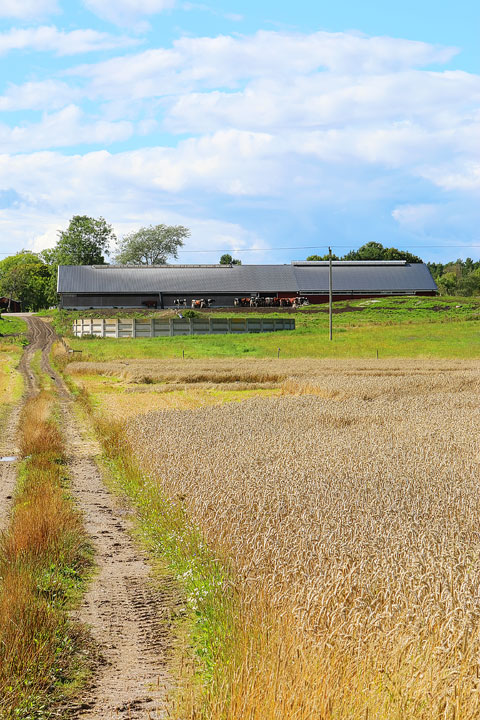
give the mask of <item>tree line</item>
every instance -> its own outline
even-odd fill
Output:
[[[144,265],[165,264],[169,258],[178,258],[178,252],[190,234],[190,230],[183,226],[169,226],[162,224],[141,228],[118,239],[112,228],[103,217],[97,219],[86,216],[74,216],[66,230],[59,231],[56,246],[38,253],[23,250],[0,261],[0,295],[7,299],[2,303],[7,306],[9,299],[20,301],[23,309],[34,311],[57,304],[57,271],[59,265],[101,265],[106,263],[105,256],[111,254],[113,262],[120,265]],[[445,263],[427,263],[441,293],[451,295],[480,295],[480,262],[468,258]],[[368,242],[357,250],[353,250],[341,257],[332,254],[333,260],[405,260],[411,263],[423,262],[419,256],[394,248],[386,248],[378,242]],[[218,260],[222,264],[241,265],[241,261],[226,253]],[[328,260],[328,255],[310,255],[306,260],[317,261]]]
[[[440,293],[444,295],[471,296],[480,294],[480,261],[475,261],[469,258],[465,260],[459,259],[445,263],[426,262],[428,267],[439,289]],[[421,258],[407,251],[399,250],[395,248],[386,248],[380,243],[372,241],[363,245],[357,250],[351,251],[341,257],[332,254],[332,259],[337,260],[363,261],[384,260],[404,260],[410,263],[417,263],[424,262]],[[329,259],[329,254],[324,255],[310,255],[307,260],[323,261]]]

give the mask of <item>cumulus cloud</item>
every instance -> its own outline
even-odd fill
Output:
[[[453,48],[438,47],[425,43],[389,38],[373,38],[341,33],[320,32],[309,35],[260,31],[252,36],[220,36],[212,38],[181,38],[174,43],[172,48],[159,48],[72,69],[70,73],[89,78],[93,88],[101,97],[112,98],[120,96],[128,90],[129,96],[135,98],[161,96],[196,89],[236,88],[257,79],[281,79],[285,88],[294,79],[325,71],[339,75],[346,74],[356,76],[400,71],[448,61],[458,52]]]
[[[28,82],[21,85],[9,85],[3,95],[0,95],[0,111],[39,110],[58,110],[81,96],[79,89],[74,88],[63,82],[51,79],[48,80],[36,82]]]
[[[439,194],[477,194],[480,186],[480,77],[472,73],[432,68],[454,56],[455,49],[390,38],[372,38],[350,33],[313,33],[259,32],[252,36],[184,37],[173,44],[70,69],[58,76],[8,86],[0,97],[0,110],[43,110],[40,120],[0,128],[0,188],[15,188],[28,215],[47,208],[38,243],[50,241],[52,217],[67,217],[74,213],[103,214],[128,229],[169,217],[194,218],[222,211],[266,206],[276,213],[290,210],[305,218],[318,207],[349,214],[353,207],[366,207],[380,197],[389,204],[384,216],[396,232],[420,234],[433,226]],[[34,152],[48,148],[106,146],[132,137],[137,149],[126,152],[86,152],[65,156],[58,152]],[[216,229],[219,248],[235,250],[243,240],[254,245],[256,238],[235,224]],[[422,187],[422,204],[409,197],[413,187]],[[146,14],[156,7],[139,2],[138,7]],[[67,42],[55,35],[58,54]],[[120,3],[121,12],[132,9],[130,3]],[[472,228],[475,213],[467,214]]]
[[[113,2],[110,0],[83,0],[86,7],[99,16],[115,24],[122,25],[130,23],[139,17],[144,16],[155,15],[173,7],[176,3],[175,0],[117,0]]]
[[[131,136],[133,129],[130,122],[118,122],[114,123],[102,120],[89,120],[77,106],[70,105],[57,112],[44,115],[41,122],[24,126],[11,127],[0,124],[0,152],[9,153],[28,152],[45,148],[65,147],[83,144],[102,144],[107,145],[115,142],[124,140]]]
[[[42,26],[27,28],[13,28],[0,34],[0,54],[5,54],[13,50],[19,50],[53,52],[60,56],[65,56],[126,47],[138,44],[138,40],[126,37],[118,37],[88,29],[69,31],[63,31],[53,26]]]
[[[440,210],[440,206],[430,203],[420,203],[418,204],[408,204],[397,207],[392,212],[392,216],[401,226],[406,228],[415,232],[423,232],[425,228],[432,224],[436,219]]]
[[[0,17],[8,18],[29,19],[41,17],[58,11],[58,5],[57,0],[3,0],[0,4]]]

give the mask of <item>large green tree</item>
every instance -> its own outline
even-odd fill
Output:
[[[190,236],[190,230],[183,226],[168,226],[160,223],[159,225],[144,227],[123,237],[118,244],[114,262],[121,265],[150,265],[165,264],[168,258],[178,258],[178,249],[184,245],[184,240]]]
[[[104,255],[109,253],[110,244],[116,242],[116,237],[112,227],[101,217],[97,219],[86,216],[76,216],[72,218],[67,229],[58,232],[58,239],[55,251],[58,264],[73,265],[97,265],[106,263]]]
[[[47,291],[49,305],[57,304],[57,274],[59,265],[100,265],[105,264],[105,256],[109,251],[111,244],[117,240],[112,228],[103,217],[97,218],[76,215],[72,217],[66,230],[58,230],[58,238],[56,246],[45,250],[40,253],[40,257],[49,268],[49,278]]]
[[[19,300],[24,311],[35,311],[47,307],[50,303],[50,295],[49,291],[50,275],[49,267],[45,263],[40,256],[35,253],[25,250],[19,252],[0,261],[0,294],[10,299]]]

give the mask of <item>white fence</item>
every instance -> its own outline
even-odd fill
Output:
[[[289,318],[183,318],[159,319],[155,318],[147,319],[140,318],[120,319],[105,318],[101,319],[93,319],[87,318],[75,320],[73,327],[74,335],[78,337],[91,336],[118,338],[140,338],[163,337],[206,334],[251,333],[271,332],[295,329],[295,319]]]

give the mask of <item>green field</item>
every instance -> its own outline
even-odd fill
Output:
[[[194,358],[209,357],[276,357],[280,351],[280,357],[376,357],[377,351],[380,357],[449,357],[468,358],[480,356],[480,298],[393,298],[334,303],[333,341],[328,340],[328,307],[315,305],[295,313],[296,331],[260,334],[199,336],[183,336],[171,338],[140,339],[68,338],[73,349],[82,351],[82,359],[99,361],[120,358],[157,358],[182,356]],[[56,311],[54,320],[59,330],[70,331],[74,317],[96,317],[108,315],[99,311],[69,313]],[[215,312],[215,317],[248,315],[247,313]],[[109,317],[121,316],[122,311],[108,312]],[[272,313],[267,316],[282,316],[286,313]],[[162,315],[175,315],[171,310]],[[143,313],[151,317],[153,313]]]
[[[14,337],[27,332],[27,325],[24,319],[16,317],[9,317],[8,314],[0,315],[0,339],[4,337]]]

